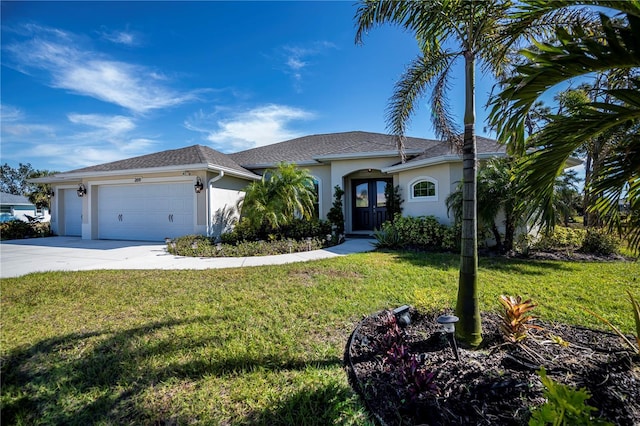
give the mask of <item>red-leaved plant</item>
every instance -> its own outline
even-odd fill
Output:
[[[408,345],[405,341],[403,330],[398,325],[395,316],[390,312],[386,312],[382,320],[381,328],[384,328],[385,332],[378,340],[377,344],[379,350],[385,354],[383,360],[385,366],[385,370],[392,375],[392,379],[398,386],[403,387],[406,391],[408,401],[415,402],[427,395],[434,395],[438,393],[438,388],[435,382],[436,374],[423,366],[416,354],[412,354]]]

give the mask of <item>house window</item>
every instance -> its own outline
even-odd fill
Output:
[[[417,201],[437,201],[437,180],[429,177],[420,177],[415,179],[410,183],[409,188],[410,200]]]

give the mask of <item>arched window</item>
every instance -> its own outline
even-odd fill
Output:
[[[430,177],[418,177],[412,181],[409,185],[409,191],[410,201],[437,201],[438,195],[437,182],[438,181]]]

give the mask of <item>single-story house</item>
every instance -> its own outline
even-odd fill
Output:
[[[48,221],[50,217],[49,214],[48,209],[40,209],[35,205],[29,201],[28,197],[2,192],[0,192],[0,212],[4,215],[15,217],[17,219],[27,222],[29,221],[29,217],[34,218],[38,218],[44,221]]]
[[[345,191],[344,210],[346,233],[370,232],[386,220],[384,189],[387,183],[400,187],[403,204],[403,214],[409,216],[434,215],[443,223],[451,223],[445,200],[462,178],[462,158],[441,141],[407,137],[405,143],[406,162],[402,164],[393,135],[355,131],[307,136],[231,154],[224,154],[205,146],[196,145],[83,168],[32,180],[37,183],[47,183],[53,186],[51,230],[58,235],[80,236],[84,239],[113,239],[157,241],[189,234],[218,235],[225,230],[229,217],[238,216],[236,205],[243,195],[243,190],[250,182],[260,179],[263,172],[281,162],[293,163],[308,170],[317,184],[319,218],[325,218],[332,205],[334,187],[339,186]],[[505,155],[505,147],[485,137],[476,137],[479,160]]]

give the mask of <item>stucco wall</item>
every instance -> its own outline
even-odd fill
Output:
[[[426,216],[433,215],[442,223],[449,224],[453,221],[453,217],[449,217],[446,205],[446,198],[456,187],[458,182],[462,176],[461,164],[457,163],[447,163],[416,169],[400,172],[398,175],[398,184],[401,189],[401,193],[404,203],[402,204],[404,216]],[[422,199],[412,197],[411,188],[413,184],[423,179],[436,183],[436,196],[432,198]]]

